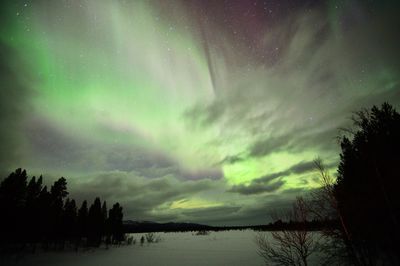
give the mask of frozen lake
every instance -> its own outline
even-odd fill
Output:
[[[131,234],[136,240],[136,244],[127,246],[114,247],[107,250],[103,248],[87,251],[39,252],[35,254],[24,254],[21,258],[12,260],[4,258],[0,259],[0,265],[19,265],[42,266],[52,265],[69,266],[113,266],[150,265],[154,266],[161,265],[237,265],[256,266],[265,265],[262,258],[257,253],[257,247],[254,241],[256,232],[249,230],[244,231],[234,231],[212,232],[208,235],[196,235],[192,232],[176,233],[155,233],[161,238],[161,242],[140,245],[140,239],[143,233],[135,234]]]

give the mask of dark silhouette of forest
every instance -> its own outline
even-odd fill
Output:
[[[399,239],[400,197],[399,188],[400,174],[399,170],[400,162],[400,115],[389,103],[384,103],[380,108],[375,106],[370,110],[362,110],[356,113],[353,118],[354,127],[347,130],[349,134],[341,138],[341,154],[337,181],[334,187],[334,196],[337,202],[339,217],[342,221],[342,236],[350,256],[356,265],[377,265],[383,262],[387,265],[398,265],[400,261]]]
[[[0,183],[0,211],[1,217],[0,236],[0,245],[3,250],[10,249],[14,250],[30,247],[35,250],[38,244],[45,249],[63,249],[67,245],[74,247],[99,247],[103,242],[107,245],[120,243],[124,238],[122,221],[123,217],[122,208],[119,203],[115,203],[110,210],[107,210],[107,202],[103,202],[97,197],[89,207],[85,199],[79,209],[74,199],[68,198],[67,183],[66,179],[62,177],[55,181],[50,190],[44,185],[42,175],[38,179],[34,176],[29,179],[26,171],[18,168]]]
[[[317,220],[306,221],[306,224],[295,221],[284,221],[280,220],[264,225],[254,225],[232,226],[211,226],[202,224],[190,223],[180,223],[170,222],[166,223],[146,222],[124,221],[123,227],[125,233],[133,233],[156,232],[182,232],[205,231],[211,231],[216,232],[220,231],[241,230],[268,231],[277,231],[285,229],[288,230],[296,230],[306,227],[310,231],[320,231],[329,228],[338,228],[338,220],[321,221]]]

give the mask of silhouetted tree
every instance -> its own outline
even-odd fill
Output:
[[[63,228],[63,216],[64,198],[68,195],[66,178],[62,177],[53,183],[50,192],[50,197],[51,201],[50,206],[50,231],[51,229],[50,237],[56,244],[60,244],[62,242]]]
[[[77,210],[75,200],[73,200],[67,199],[65,203],[64,209],[63,222],[63,230],[65,239],[70,241],[73,242],[73,240],[76,240],[77,234]]]
[[[102,205],[102,210],[101,208],[102,216],[102,220],[103,232],[105,232],[105,226],[108,216],[107,204],[105,200]]]
[[[123,217],[122,207],[118,204],[120,203],[115,203],[112,208],[109,212],[109,222],[110,230],[112,237],[112,242],[117,243],[121,242],[124,238],[123,227],[122,223]]]
[[[104,200],[101,211],[102,213],[102,235],[105,237],[105,241],[107,245],[110,244],[110,237],[108,221],[108,213],[106,200],[105,202]]]
[[[85,241],[87,237],[88,219],[88,213],[87,202],[88,201],[84,200],[78,212],[77,222],[78,238],[81,239],[85,239]]]
[[[348,247],[356,250],[355,260],[358,264],[367,265],[375,265],[381,261],[390,262],[394,264],[400,263],[399,258],[398,242],[400,238],[398,225],[400,210],[400,193],[398,193],[399,175],[398,167],[400,163],[400,114],[390,105],[385,103],[379,108],[375,106],[370,110],[364,110],[357,113],[353,118],[355,128],[347,131],[353,133],[352,139],[343,135],[341,139],[341,151],[337,182],[334,189],[335,197],[338,203],[338,209],[343,217],[343,221],[348,231]]]
[[[41,234],[40,229],[40,205],[39,198],[42,188],[42,176],[39,177],[37,181],[34,175],[29,182],[27,186],[26,201],[25,207],[25,211],[28,223],[28,226],[23,227],[28,241],[33,244],[39,240]]]
[[[294,203],[292,209],[286,213],[286,220],[289,220],[289,228],[283,228],[279,231],[275,231],[271,232],[272,239],[269,239],[269,235],[260,232],[256,237],[256,242],[258,246],[258,254],[264,258],[266,265],[285,265],[290,266],[294,265],[299,266],[307,266],[309,256],[316,251],[317,243],[316,234],[312,231],[308,230],[307,223],[311,216],[309,209],[303,198],[299,197]]]
[[[17,230],[22,228],[24,219],[24,212],[26,199],[27,181],[27,176],[26,171],[19,168],[15,172],[11,173],[8,177],[1,182],[0,187],[0,211],[2,219],[1,234],[1,240],[5,243],[16,242],[20,242],[23,238],[24,234],[23,230]]]
[[[93,204],[90,206],[88,216],[88,240],[90,245],[97,246],[100,244],[102,236],[103,226],[103,217],[101,205],[101,202],[99,198],[96,198]]]
[[[47,249],[50,239],[50,235],[52,231],[51,226],[51,215],[50,211],[51,207],[51,196],[47,189],[47,186],[44,186],[41,190],[39,195],[38,198],[38,213],[39,227],[38,229],[41,236],[41,239],[45,249]]]

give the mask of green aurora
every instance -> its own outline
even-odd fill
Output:
[[[6,128],[1,134],[2,149],[0,163],[2,172],[6,173],[18,167],[26,168],[30,174],[42,174],[49,179],[65,175],[68,179],[72,196],[79,199],[99,195],[106,200],[122,202],[127,219],[144,219],[162,221],[188,221],[215,224],[252,224],[268,222],[268,210],[286,206],[294,196],[319,186],[312,165],[313,158],[321,157],[334,173],[337,165],[340,149],[335,139],[339,128],[349,125],[351,112],[386,101],[399,108],[399,58],[395,8],[388,0],[378,4],[365,4],[361,1],[303,1],[293,8],[266,1],[176,1],[12,1],[2,5],[1,36],[2,60],[1,125]]]

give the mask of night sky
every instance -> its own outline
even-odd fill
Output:
[[[270,222],[269,211],[287,207],[295,196],[304,194],[318,186],[312,160],[321,157],[334,175],[341,151],[337,141],[339,128],[349,126],[352,112],[387,101],[400,110],[400,26],[398,1],[321,1],[173,0],[145,1],[52,0],[20,1],[2,1],[0,15],[0,171],[3,177],[18,167],[26,168],[29,174],[43,174],[48,184],[60,176],[66,176],[71,196],[79,200],[99,197],[110,202],[120,201],[124,208],[125,219],[139,220],[196,222],[214,225],[255,224]]]

